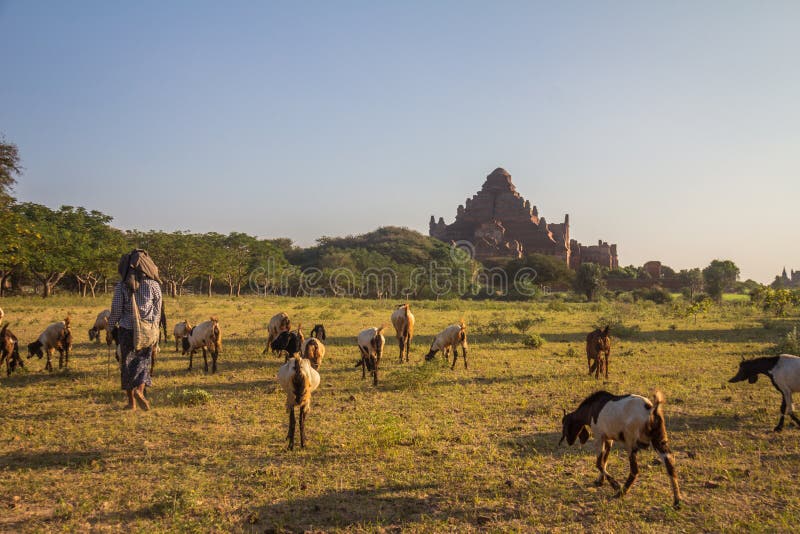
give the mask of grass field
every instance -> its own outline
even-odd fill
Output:
[[[170,323],[187,318],[196,323],[216,314],[223,330],[223,349],[217,375],[203,374],[201,365],[192,371],[169,343],[163,348],[149,395],[154,407],[150,412],[126,412],[114,365],[109,374],[105,345],[89,343],[86,331],[109,299],[3,299],[1,305],[23,348],[50,322],[71,314],[75,343],[69,371],[44,373],[44,360],[27,360],[27,371],[0,378],[0,531],[280,531],[447,532],[490,531],[795,531],[800,517],[800,498],[796,478],[800,452],[800,430],[789,424],[782,434],[771,433],[779,414],[780,397],[764,377],[756,384],[727,384],[741,357],[765,354],[798,317],[771,319],[741,303],[729,303],[696,320],[673,317],[669,305],[505,303],[448,301],[411,303],[418,323],[410,364],[397,364],[397,345],[391,330],[382,364],[381,384],[375,389],[353,366],[358,356],[354,336],[363,328],[388,322],[394,302],[318,299],[184,297],[166,302]],[[673,510],[668,479],[653,450],[640,453],[640,477],[625,499],[614,499],[610,486],[596,487],[592,444],[559,448],[561,408],[571,410],[594,389],[647,394],[657,386],[667,395],[667,425],[685,501],[681,509]],[[317,321],[325,324],[329,335],[320,388],[313,396],[306,450],[287,451],[284,397],[274,380],[280,361],[262,355],[267,319],[282,309],[308,331]],[[615,338],[608,382],[587,377],[584,347],[585,335],[601,317],[624,320],[623,339]],[[464,317],[470,341],[469,369],[420,362],[435,332]],[[526,316],[536,321],[528,333],[540,333],[547,342],[538,350],[524,346],[525,335],[507,325]],[[616,446],[608,469],[618,480],[627,476],[628,463]],[[189,388],[199,388],[212,396],[206,404],[191,405]]]

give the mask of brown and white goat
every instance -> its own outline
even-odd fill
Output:
[[[395,329],[399,345],[401,363],[409,361],[409,353],[414,330],[415,318],[409,307],[409,303],[399,305],[391,316],[391,321]]]
[[[68,316],[64,321],[53,323],[48,326],[40,335],[36,341],[28,345],[29,358],[35,355],[41,359],[46,352],[47,359],[45,370],[52,371],[53,368],[51,360],[54,350],[59,350],[59,370],[63,367],[68,367],[69,355],[72,344],[72,335],[69,327],[70,321]]]
[[[590,375],[594,372],[596,380],[602,373],[607,380],[608,376],[609,360],[611,349],[611,339],[609,334],[610,326],[606,326],[604,330],[596,329],[587,335],[586,346],[587,361],[589,370],[588,374]]]
[[[359,333],[357,340],[362,359],[355,366],[362,366],[362,379],[366,379],[366,371],[369,370],[373,376],[373,383],[376,387],[378,383],[378,370],[380,361],[385,343],[385,338],[382,333],[386,326],[382,326],[378,328],[368,328]]]
[[[289,316],[284,312],[280,312],[271,318],[267,326],[268,334],[267,344],[262,354],[266,354],[271,348],[272,343],[282,331],[291,331],[291,322]]]
[[[302,342],[300,353],[302,358],[309,360],[312,366],[317,371],[324,357],[326,349],[320,338],[311,337]]]
[[[664,395],[659,391],[654,392],[653,401],[638,395],[614,395],[606,391],[598,391],[589,396],[570,414],[565,413],[562,419],[562,436],[559,444],[565,440],[571,446],[578,438],[583,445],[589,438],[589,428],[594,436],[597,453],[596,467],[601,472],[595,483],[599,487],[606,479],[617,492],[618,497],[625,495],[638,476],[637,452],[652,444],[664,463],[671,482],[673,497],[673,506],[679,507],[681,498],[673,458],[668,442],[663,413]],[[622,487],[606,470],[609,453],[615,440],[619,440],[625,448],[629,458],[630,470],[629,476]]]
[[[94,325],[89,329],[88,333],[90,341],[100,341],[100,331],[104,331],[108,332],[108,320],[111,313],[110,309],[105,309],[98,314],[95,321]]]
[[[452,347],[453,350],[453,361],[451,369],[454,369],[458,356],[458,347],[461,346],[464,361],[465,369],[468,367],[467,362],[467,340],[465,323],[461,320],[458,324],[451,325],[435,336],[429,351],[425,356],[425,360],[432,360],[439,350],[443,350],[446,359],[449,359],[449,352]]]
[[[305,418],[310,410],[311,400],[311,393],[319,387],[320,381],[320,375],[312,366],[310,361],[295,355],[280,367],[277,376],[279,384],[286,394],[286,401],[285,406],[289,414],[289,429],[288,433],[289,449],[293,449],[295,433],[295,417],[294,408],[299,406],[300,443],[302,449],[305,445]]]
[[[179,352],[179,344],[184,338],[188,337],[189,333],[192,327],[187,319],[182,322],[176,323],[174,327],[173,332],[175,343],[175,352]]]
[[[11,331],[6,323],[0,330],[0,366],[4,361],[6,364],[7,374],[9,377],[17,366],[24,367],[23,361],[19,353],[18,343],[18,339]]]
[[[211,352],[212,360],[212,373],[217,372],[217,361],[219,353],[221,349],[221,333],[217,318],[211,316],[210,320],[202,322],[190,330],[189,335],[182,339],[183,355],[189,353],[189,370],[192,370],[193,356],[197,350],[202,349],[204,361],[204,371],[208,373],[208,366],[207,351]]]

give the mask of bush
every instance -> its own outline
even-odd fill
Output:
[[[529,318],[526,317],[518,320],[512,323],[512,326],[518,330],[521,334],[525,334],[534,324],[545,321],[545,319],[541,317]]]
[[[611,316],[609,317],[601,316],[595,324],[595,328],[603,329],[607,326],[610,326],[610,335],[622,338],[631,337],[640,332],[641,329],[639,325],[635,324],[631,325],[626,325],[622,319],[618,316]]]
[[[541,348],[545,343],[545,339],[540,335],[535,333],[525,337],[523,344],[528,347],[535,349]]]
[[[639,289],[633,292],[633,296],[634,300],[646,300],[654,302],[657,304],[664,304],[672,301],[672,296],[670,292],[659,286],[654,286],[648,289]]]
[[[568,307],[563,301],[559,300],[553,300],[548,303],[547,307],[547,311],[562,312],[568,311]]]
[[[208,404],[213,397],[210,393],[200,388],[189,388],[184,390],[174,391],[168,394],[167,398],[171,403],[182,406],[196,406]]]
[[[775,347],[777,353],[786,353],[796,355],[800,355],[800,337],[798,334],[797,326],[794,326]]]

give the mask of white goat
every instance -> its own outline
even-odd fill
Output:
[[[35,355],[41,359],[46,352],[47,359],[45,370],[52,371],[53,369],[51,359],[54,350],[59,350],[59,370],[64,366],[68,366],[69,354],[72,343],[72,335],[69,327],[70,321],[68,316],[64,321],[62,321],[50,324],[40,335],[36,341],[28,345],[29,358]]]
[[[267,327],[268,333],[267,345],[262,354],[266,354],[270,349],[273,342],[281,332],[291,330],[291,322],[289,317],[285,312],[280,312],[272,317],[269,322]]]
[[[800,357],[787,354],[782,354],[778,356],[757,358],[740,362],[738,373],[728,381],[734,383],[747,379],[751,384],[756,382],[759,374],[764,374],[770,378],[774,386],[782,395],[780,420],[773,431],[780,432],[783,428],[785,415],[789,415],[796,425],[800,426],[800,422],[793,412],[792,393],[800,391]]]
[[[391,316],[391,321],[396,331],[396,336],[398,340],[400,352],[400,362],[403,363],[405,354],[405,362],[409,362],[409,355],[415,322],[415,318],[409,307],[409,303],[398,305],[398,306]]]
[[[184,320],[183,322],[176,323],[173,328],[173,332],[175,343],[175,352],[179,352],[179,343],[183,339],[187,337],[192,328],[188,320]]]
[[[373,376],[373,384],[377,386],[378,380],[378,369],[384,345],[385,345],[385,338],[382,333],[385,327],[383,326],[377,328],[369,328],[359,333],[357,340],[362,359],[355,366],[362,366],[362,379],[366,378],[366,371],[369,370]]]
[[[217,318],[211,316],[210,320],[201,323],[191,329],[188,336],[182,339],[183,355],[189,353],[190,358],[189,365],[189,370],[192,370],[192,356],[198,349],[202,349],[204,361],[204,371],[208,372],[207,350],[211,352],[212,360],[212,373],[217,372],[217,360],[221,347],[221,332],[219,327]]]
[[[458,356],[458,345],[462,348],[465,370],[467,367],[467,341],[465,324],[462,319],[459,324],[450,325],[441,332],[435,336],[429,351],[424,358],[431,361],[439,350],[443,350],[447,360],[449,357],[449,352],[452,347],[453,351],[453,361],[451,369],[454,369]]]
[[[295,418],[294,407],[299,406],[300,440],[301,448],[305,447],[305,417],[310,410],[311,398],[311,393],[317,389],[320,383],[320,375],[312,366],[310,361],[295,355],[280,367],[277,376],[277,380],[286,394],[286,408],[289,414],[289,430],[288,435],[289,449],[293,449],[294,445],[295,425]]]
[[[618,497],[624,496],[638,475],[637,452],[652,444],[664,463],[671,482],[673,494],[673,506],[679,508],[681,497],[672,455],[668,442],[663,413],[664,395],[659,391],[654,392],[654,402],[640,395],[627,395],[617,396],[605,391],[598,391],[586,398],[575,411],[564,415],[562,419],[562,435],[560,443],[566,439],[569,445],[573,445],[577,437],[583,445],[589,438],[588,426],[595,438],[596,449],[598,453],[596,465],[601,474],[595,483],[599,487],[606,479],[617,492]],[[622,442],[629,456],[630,473],[623,487],[606,470],[607,460],[615,439]]]
[[[104,331],[108,332],[108,320],[111,313],[110,309],[105,309],[98,314],[95,321],[94,325],[89,329],[88,333],[90,341],[100,340],[100,331]]]

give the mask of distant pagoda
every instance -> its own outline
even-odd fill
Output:
[[[458,208],[455,221],[448,226],[440,216],[438,223],[433,215],[429,224],[429,235],[446,242],[466,241],[472,243],[477,260],[519,258],[526,254],[537,253],[557,257],[573,268],[585,262],[597,263],[610,268],[618,267],[617,247],[601,241],[595,246],[585,246],[570,238],[569,215],[565,215],[563,223],[548,223],[544,217],[539,217],[538,209],[517,192],[509,173],[502,168],[497,168],[487,177],[480,191]]]

